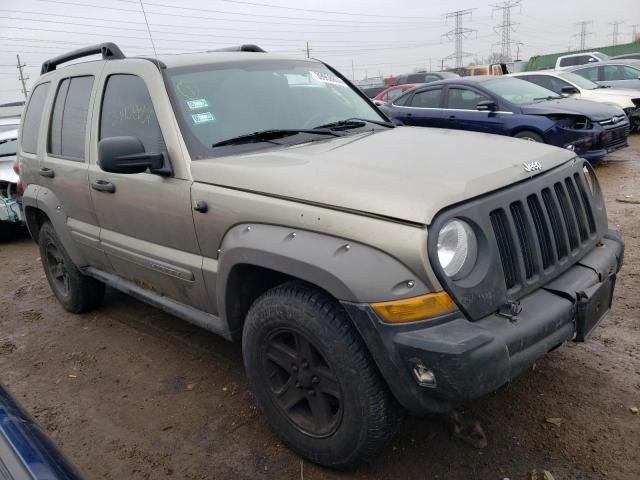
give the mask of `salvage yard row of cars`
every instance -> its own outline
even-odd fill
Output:
[[[105,43],[65,54],[45,62],[27,103],[13,156],[21,197],[22,215],[38,249],[50,290],[65,309],[79,314],[99,307],[108,285],[241,345],[246,373],[256,401],[276,433],[293,451],[312,462],[329,467],[355,467],[377,456],[394,435],[405,413],[443,412],[502,387],[551,350],[568,341],[585,341],[610,310],[616,277],[623,261],[624,245],[618,232],[608,225],[603,196],[590,162],[626,145],[630,119],[619,106],[565,97],[531,82],[511,77],[444,78],[407,90],[383,107],[393,121],[339,72],[320,61],[278,56],[250,44],[226,51],[145,58],[125,56],[116,44]],[[0,430],[2,461],[10,479],[20,465],[20,446]],[[99,54],[102,59],[66,65],[67,61]]]

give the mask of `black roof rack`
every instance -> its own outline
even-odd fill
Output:
[[[64,54],[46,61],[42,64],[41,73],[42,74],[55,70],[57,66],[63,63],[80,58],[93,55],[100,54],[104,60],[115,59],[122,59],[126,57],[116,44],[108,42],[103,43],[75,50]]]
[[[260,47],[254,44],[243,44],[243,45],[221,48],[219,49],[209,50],[206,52],[257,52],[266,53],[266,51]]]

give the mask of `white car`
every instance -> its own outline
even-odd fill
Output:
[[[524,72],[510,75],[538,85],[559,94],[587,100],[616,105],[623,109],[629,118],[632,131],[640,131],[640,90],[626,89],[617,89],[599,85],[572,72],[547,70],[547,71]]]
[[[610,60],[609,56],[600,52],[583,52],[581,53],[564,55],[557,58],[555,66],[556,71],[576,66],[600,62]]]
[[[0,238],[7,223],[14,224],[22,224],[22,213],[20,203],[20,199],[21,195],[18,191],[19,178],[13,169],[13,165],[16,158],[17,141],[18,131],[14,129],[9,131],[0,132]]]

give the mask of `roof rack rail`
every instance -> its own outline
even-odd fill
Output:
[[[116,59],[123,59],[125,56],[118,46],[110,41],[103,43],[78,49],[48,60],[43,63],[41,69],[41,75],[55,70],[57,66],[63,63],[80,58],[93,55],[101,54],[103,60]]]
[[[266,51],[260,47],[254,44],[244,44],[238,46],[228,47],[217,49],[209,50],[206,52],[257,52],[266,53]]]

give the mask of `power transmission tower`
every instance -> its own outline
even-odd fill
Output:
[[[521,7],[522,0],[506,0],[498,4],[492,4],[493,9],[492,14],[499,10],[502,12],[502,23],[494,27],[494,31],[501,34],[501,40],[499,44],[501,47],[501,53],[502,61],[512,61],[511,45],[515,42],[511,40],[511,33],[517,29],[519,23],[511,21],[511,10],[516,7]]]
[[[474,9],[466,9],[447,13],[444,15],[446,21],[452,18],[454,19],[454,28],[448,32],[444,34],[449,40],[453,39],[455,43],[455,50],[453,54],[448,55],[445,59],[455,58],[455,67],[460,69],[463,65],[463,58],[471,55],[471,54],[463,51],[462,45],[462,41],[464,38],[468,38],[469,34],[476,30],[469,28],[464,28],[462,25],[463,19],[468,16],[470,18]]]
[[[309,46],[309,42],[307,40],[306,45],[306,54],[307,58],[310,58],[310,50],[311,50]]]
[[[639,32],[640,24],[636,24],[631,26],[632,35],[631,42],[635,42],[637,39],[640,40],[639,36],[638,38]]]
[[[619,30],[619,26],[625,22],[623,21],[616,21],[609,24],[613,26],[612,37],[612,45],[618,45]]]
[[[30,78],[27,76],[26,78],[24,75],[23,69],[26,65],[27,64],[22,64],[19,55],[16,55],[17,59],[17,67],[19,71],[19,77],[22,85],[22,89],[25,99],[26,100],[28,96],[28,92],[26,88],[26,81]]]
[[[587,27],[593,23],[593,21],[582,21],[574,24],[580,27],[580,32],[575,34],[574,36],[578,36],[580,39],[580,45],[579,50],[586,50],[586,41],[587,37],[594,34],[594,32],[587,31]]]

